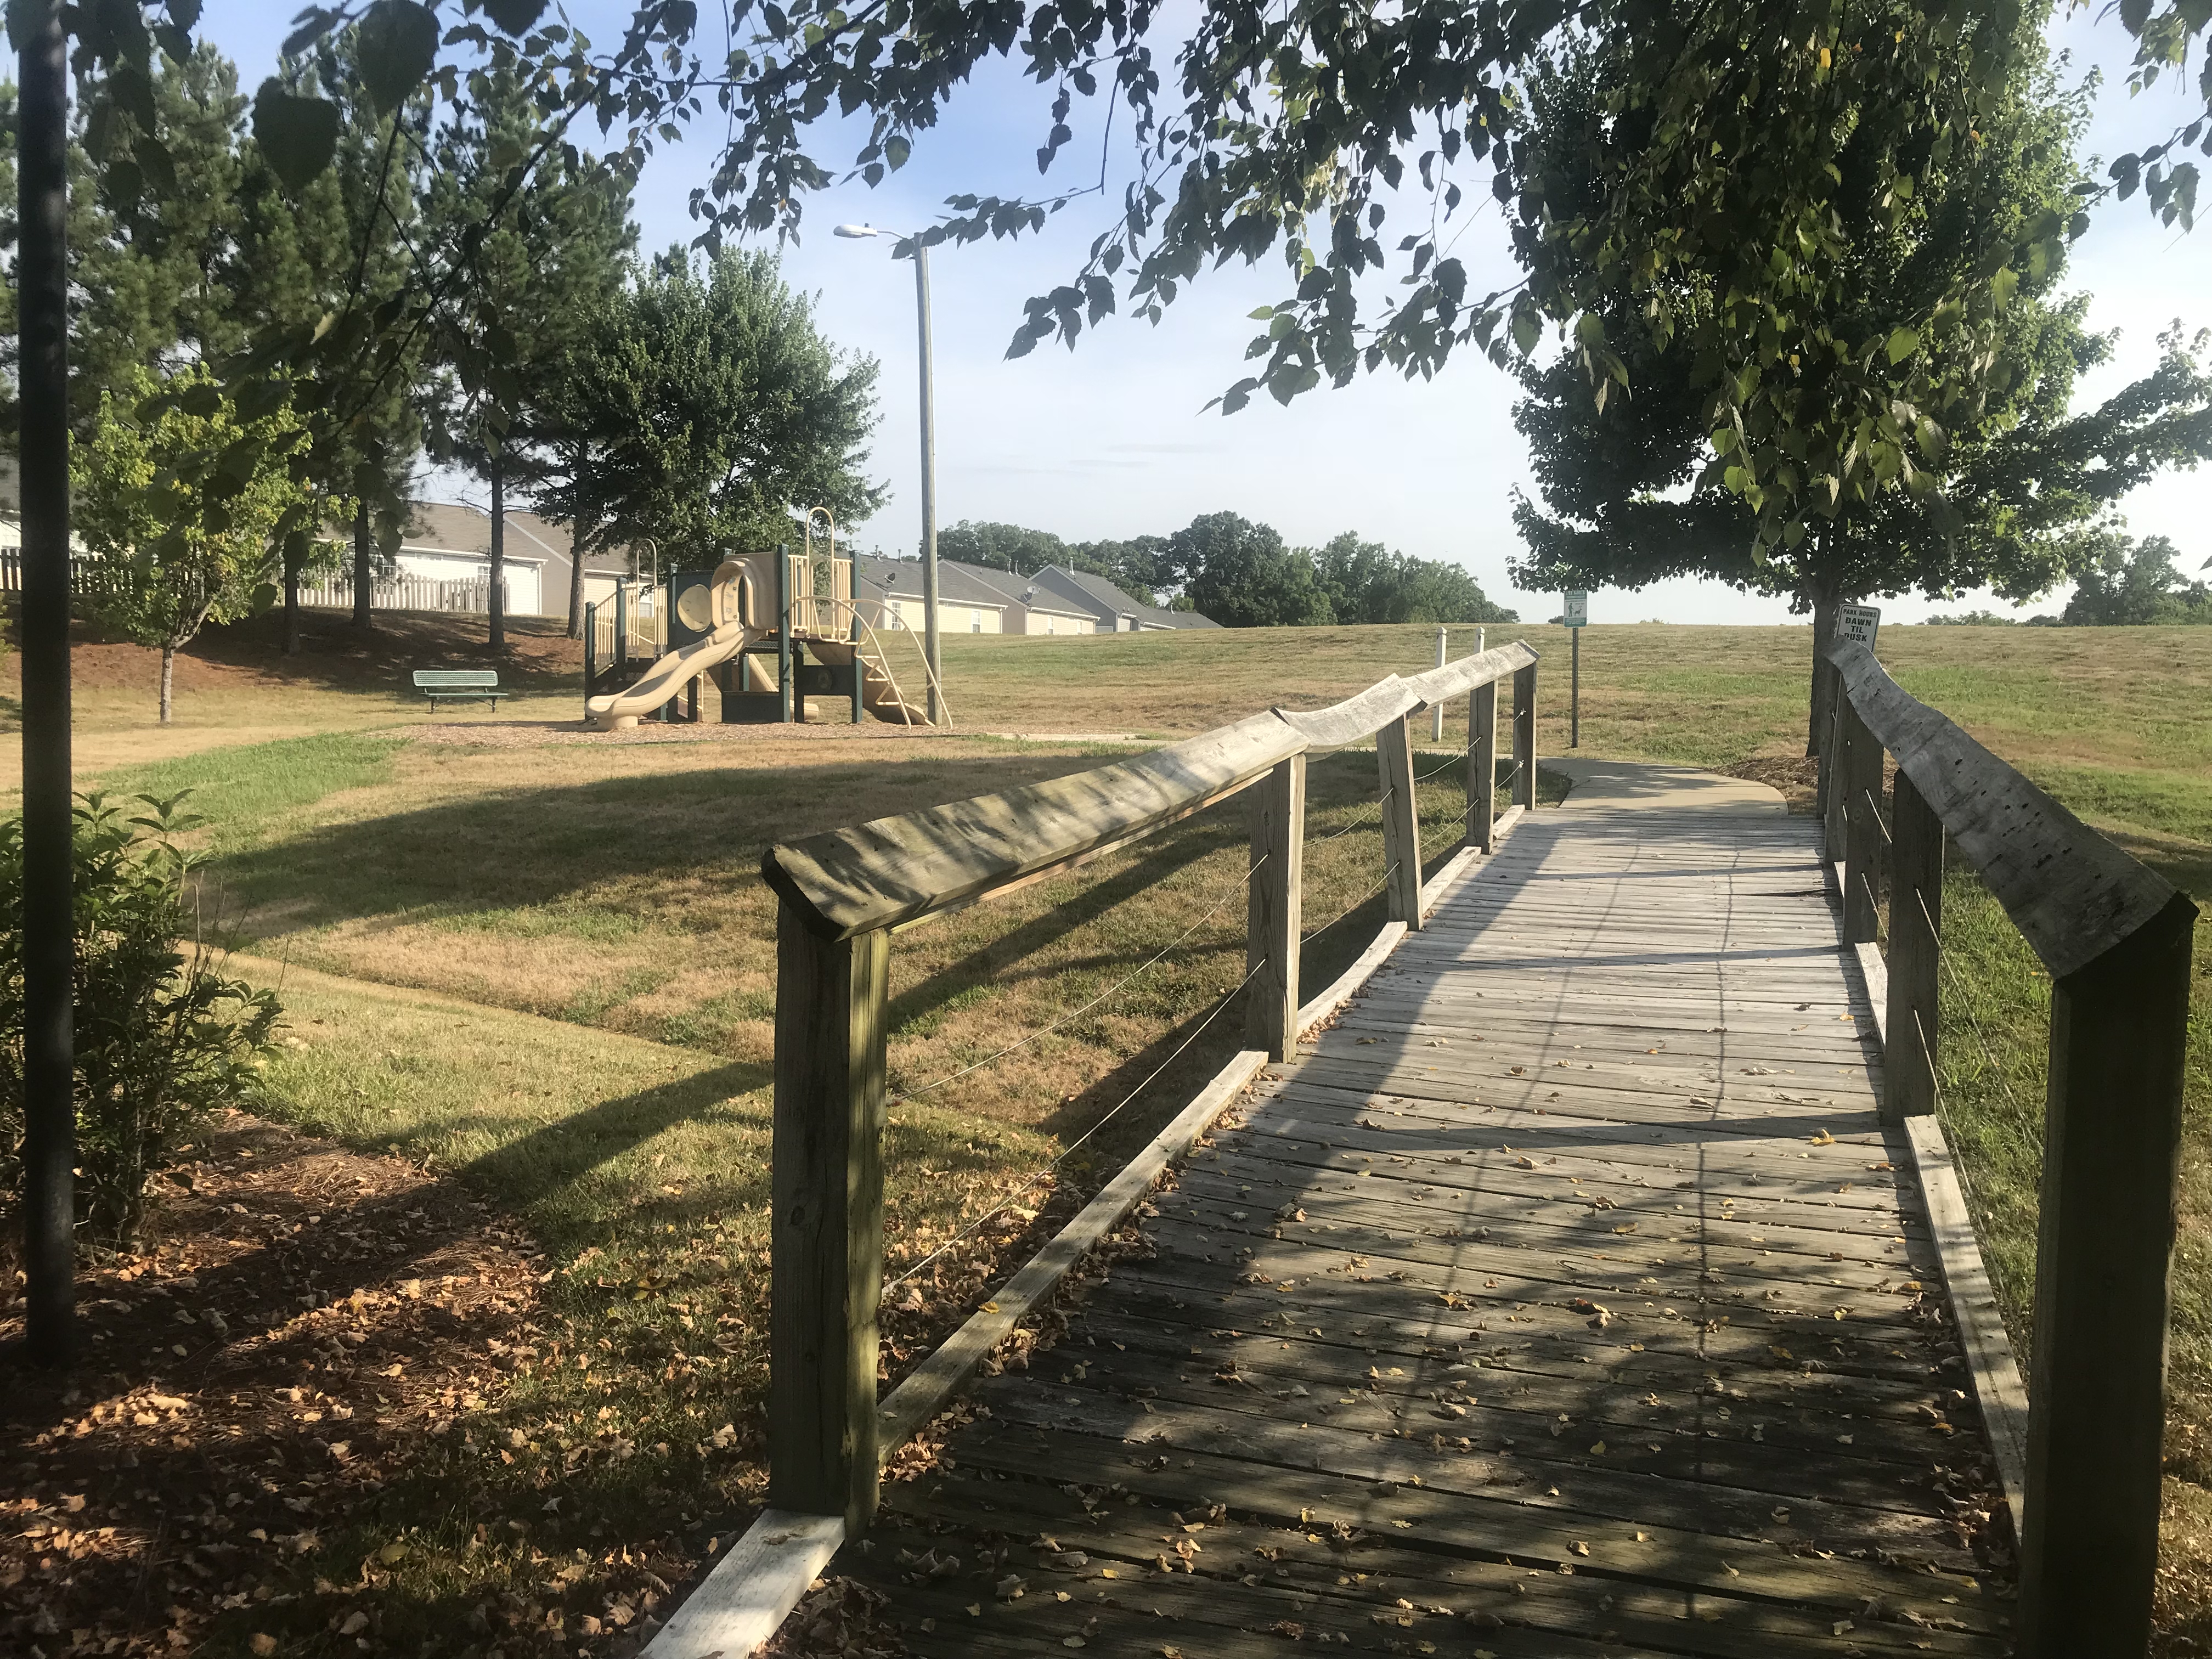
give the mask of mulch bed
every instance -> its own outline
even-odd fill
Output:
[[[0,1409],[0,1442],[14,1449],[0,1470],[0,1650],[23,1655],[167,1653],[191,1648],[218,1615],[295,1594],[320,1545],[319,1534],[378,1493],[422,1437],[439,1437],[494,1390],[532,1335],[540,1269],[528,1240],[459,1188],[397,1158],[367,1158],[234,1112],[163,1184],[143,1250],[80,1272],[83,1363],[69,1374],[15,1369]],[[334,1630],[367,1615],[346,1606],[349,1589],[320,1581]],[[0,1340],[21,1334],[22,1308],[13,1272]]]

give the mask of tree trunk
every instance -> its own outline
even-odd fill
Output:
[[[172,722],[173,670],[175,647],[173,643],[165,643],[161,648],[159,694],[159,723],[166,726]]]
[[[1825,661],[1825,653],[1836,636],[1841,599],[1829,588],[1808,582],[1807,594],[1813,603],[1813,654],[1807,744],[1805,752],[1808,757],[1819,757],[1833,716],[1834,677]]]
[[[284,655],[298,655],[301,647],[300,595],[302,555],[291,545],[288,537],[283,559]]]
[[[505,649],[504,540],[504,459],[495,451],[489,469],[490,516],[488,609],[489,647],[495,652]]]
[[[357,502],[354,525],[353,627],[363,630],[372,629],[373,571],[369,507],[365,496]]]
[[[582,514],[579,512],[572,524],[572,560],[568,611],[568,636],[574,640],[582,636],[586,588],[585,562],[586,555],[587,532]]]

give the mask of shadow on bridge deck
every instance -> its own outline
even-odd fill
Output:
[[[1285,1638],[1375,1652],[1563,1656],[2001,1653],[2008,1647],[2009,1536],[1903,1139],[1877,1122],[1880,1060],[1866,995],[1822,891],[1814,824],[1803,818],[1590,803],[1525,819],[1492,860],[1470,868],[1350,1006],[1261,1083],[1146,1212],[1144,1251],[1120,1262],[1025,1371],[987,1380],[933,1468],[886,1487],[879,1524],[839,1567],[883,1589],[915,1653],[999,1655],[1079,1649],[1206,1659],[1281,1653]]]

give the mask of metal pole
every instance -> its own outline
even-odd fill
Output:
[[[927,717],[932,726],[941,723],[939,583],[935,495],[935,437],[933,415],[932,328],[927,245],[918,234],[915,239],[919,335],[921,520],[921,551],[925,618],[925,656],[928,666]]]
[[[1444,666],[1447,660],[1447,629],[1440,624],[1437,630],[1435,665],[1438,668]],[[1437,703],[1432,710],[1431,742],[1441,742],[1444,734],[1444,712],[1442,703]]]
[[[584,667],[586,718],[589,718],[589,702],[596,689],[597,670],[597,647],[596,629],[598,607],[596,603],[587,602],[584,608]]]
[[[19,249],[16,270],[20,313],[23,899],[26,1347],[33,1361],[64,1364],[76,1347],[74,1283],[74,1121],[71,730],[65,225],[68,89],[65,37],[58,0],[37,0],[20,15]]]
[[[1577,628],[1571,630],[1571,748],[1579,748],[1579,642],[1581,629]]]
[[[781,722],[788,724],[794,721],[793,653],[790,624],[790,586],[788,544],[779,544],[776,551],[779,681]],[[803,702],[799,705],[798,713],[803,716]]]

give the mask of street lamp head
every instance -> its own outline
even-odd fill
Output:
[[[834,228],[833,234],[839,238],[852,239],[864,239],[876,237],[884,234],[872,227],[864,224],[846,223],[836,225]]]

